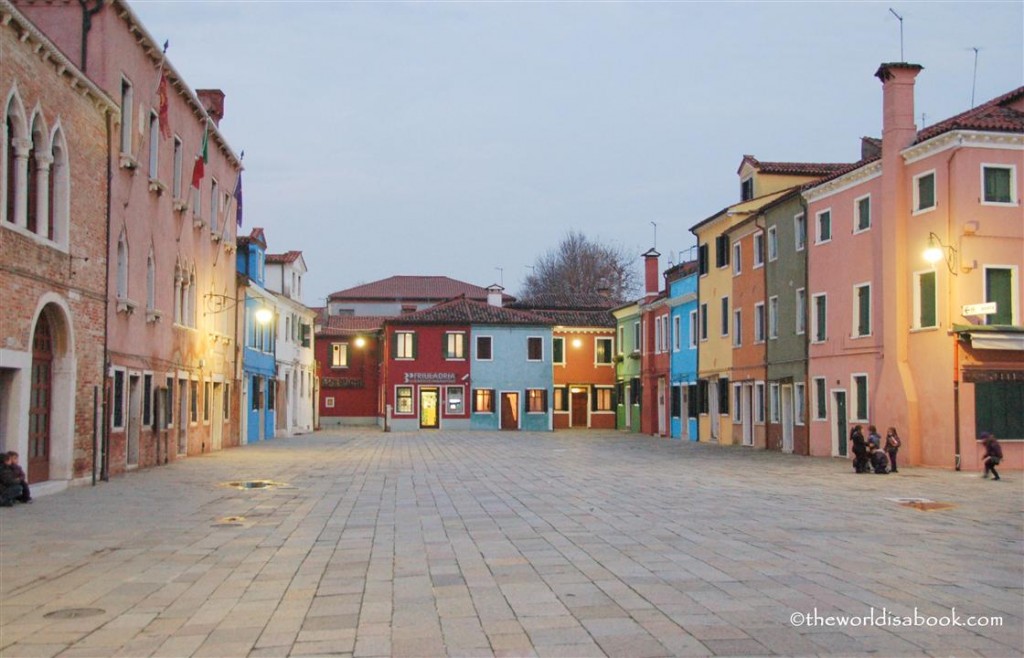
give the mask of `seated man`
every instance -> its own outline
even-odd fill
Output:
[[[875,474],[888,474],[888,458],[885,452],[880,449],[872,449],[870,452],[870,462],[873,468]]]
[[[23,490],[20,480],[15,470],[9,464],[10,458],[7,452],[1,453],[2,458],[2,463],[0,463],[0,507],[9,507],[13,506],[15,500],[22,496]]]

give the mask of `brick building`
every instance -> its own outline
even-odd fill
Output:
[[[103,371],[105,304],[107,190],[100,173],[107,169],[107,129],[118,110],[113,100],[89,80],[23,14],[5,0],[0,0],[0,89],[3,106],[2,157],[0,161],[0,288],[3,292],[3,312],[0,316],[0,449],[18,451],[35,494],[58,490],[75,481],[88,481],[99,473],[93,444],[98,437]]]

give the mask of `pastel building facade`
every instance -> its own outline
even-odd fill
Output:
[[[384,335],[383,324],[387,318],[378,316],[327,315],[322,308],[317,319],[314,348],[319,377],[318,403],[319,407],[319,426],[323,428],[382,425],[384,404],[380,378],[383,365],[382,359]]]
[[[274,301],[277,340],[275,344],[277,400],[276,429],[284,437],[314,430],[314,414],[316,398],[316,369],[314,339],[316,312],[302,304],[302,282],[308,270],[301,252],[290,251],[280,254],[266,254],[265,271],[265,288],[274,294]]]
[[[659,262],[660,254],[653,248],[644,253],[645,294],[640,304],[641,330],[641,415],[640,432],[656,436],[668,436],[670,424],[670,377],[671,345],[670,310],[667,293],[663,288]]]
[[[982,453],[975,439],[982,431],[992,431],[1003,441],[1005,466],[1024,468],[1024,347],[1019,276],[1024,260],[1024,229],[1020,197],[1024,144],[1024,87],[918,132],[914,122],[914,82],[922,66],[899,63],[882,65],[876,74],[883,84],[882,152],[805,192],[810,223],[830,212],[837,223],[831,240],[809,247],[808,267],[811,331],[809,374],[814,391],[810,443],[811,454],[844,455],[849,426],[856,423],[898,428],[905,444],[900,454],[904,463],[972,469],[979,467]],[[815,330],[822,314],[828,319],[825,333]],[[926,247],[934,248],[935,262],[925,259]]]
[[[765,449],[767,445],[766,425],[770,412],[778,413],[778,388],[774,387],[775,397],[769,404],[769,391],[766,381],[766,344],[770,331],[768,315],[771,310],[765,295],[765,233],[757,221],[760,215],[755,212],[726,232],[731,253],[732,288],[728,321],[733,350],[729,393],[732,418],[732,436],[729,443]]]
[[[0,451],[17,451],[35,496],[61,490],[70,484],[88,482],[102,475],[102,451],[93,450],[102,432],[102,404],[105,378],[104,353],[106,250],[106,187],[94,181],[105,172],[110,145],[106,137],[107,121],[119,112],[115,101],[81,72],[25,15],[6,1],[0,0],[0,101],[3,114],[0,165],[0,284],[4,307],[0,317]]]
[[[91,81],[117,103],[119,111],[111,115],[111,160],[107,246],[109,257],[105,404],[107,412],[100,444],[104,474],[114,474],[236,444],[238,436],[233,397],[236,353],[236,329],[230,303],[235,293],[235,269],[232,256],[236,237],[232,195],[242,164],[216,126],[223,114],[224,95],[216,90],[191,90],[126,2],[119,0],[97,4],[83,30],[82,7],[73,3],[37,3],[18,0],[15,4]],[[197,188],[190,187],[192,166],[206,134],[209,160]],[[161,125],[159,83],[163,75],[167,81],[167,121]],[[91,172],[95,176],[108,168],[101,166]]]
[[[616,321],[617,351],[616,358],[616,428],[634,432],[641,432],[641,411],[642,397],[641,374],[642,340],[640,302],[635,301],[627,303],[612,310],[612,314]]]
[[[243,443],[252,444],[275,437],[278,408],[278,396],[276,358],[277,337],[276,320],[278,316],[275,297],[265,286],[266,260],[266,242],[263,230],[256,227],[249,235],[238,239],[237,264],[240,284],[239,324],[243,327],[241,377],[241,435]]]
[[[691,260],[669,268],[665,274],[668,291],[668,302],[672,335],[670,370],[671,394],[671,437],[694,442],[697,438],[697,261]]]

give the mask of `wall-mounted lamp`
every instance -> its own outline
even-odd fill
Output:
[[[364,337],[360,336],[359,336],[355,339],[354,343],[356,347],[361,348],[365,346],[366,345],[366,341]]]
[[[261,324],[267,324],[272,321],[274,313],[269,307],[262,305],[254,312],[254,319]]]
[[[577,349],[581,347],[583,343],[581,339],[579,338],[574,338],[572,341],[572,346]]]
[[[945,261],[951,274],[957,275],[954,264],[957,252],[954,247],[943,244],[935,233],[931,232],[929,234],[927,247],[923,253],[924,259],[930,263],[935,263],[941,260]]]

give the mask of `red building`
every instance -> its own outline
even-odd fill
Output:
[[[319,427],[374,426],[381,422],[383,405],[380,382],[384,317],[326,316],[326,309],[321,308],[317,319],[314,347],[320,385],[318,405]]]
[[[669,436],[671,424],[669,398],[670,385],[671,351],[670,309],[667,291],[663,289],[659,264],[660,253],[653,248],[644,254],[644,267],[645,295],[640,305],[641,323],[641,367],[642,397],[641,432],[658,436]]]

